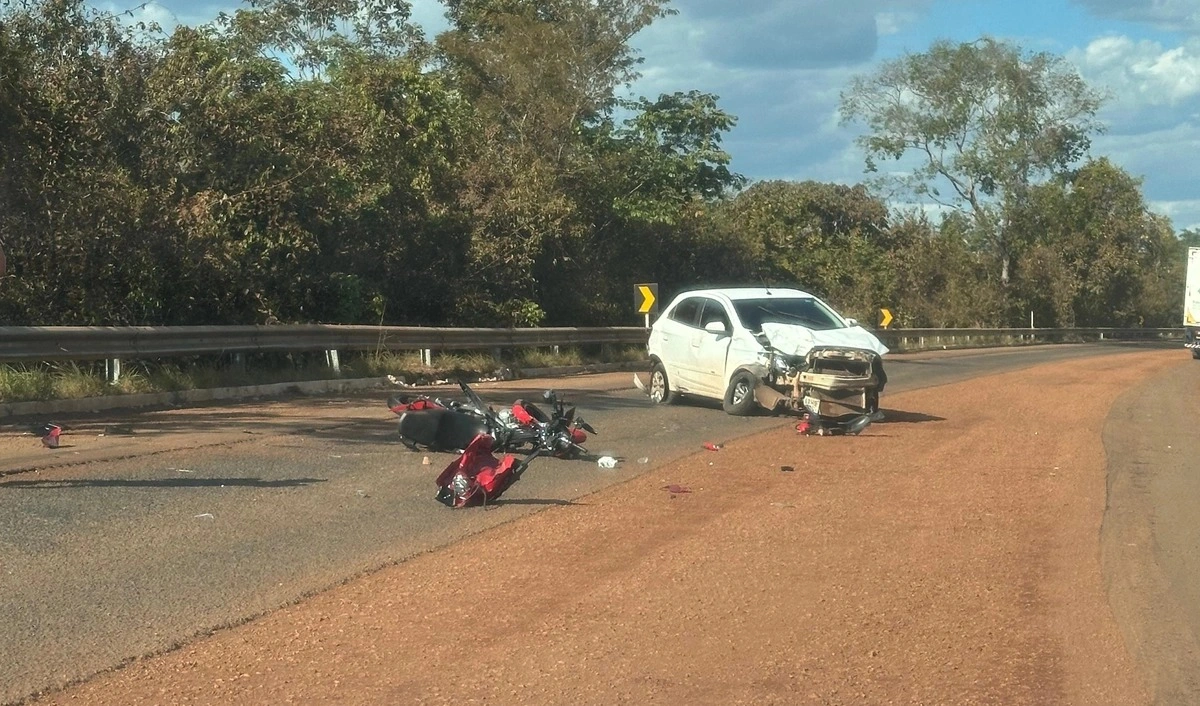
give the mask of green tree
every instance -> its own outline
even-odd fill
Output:
[[[1166,219],[1151,213],[1144,202],[1139,181],[1104,158],[1089,162],[1074,173],[1030,189],[1028,200],[1012,207],[1008,227],[1019,230],[1030,246],[1022,257],[1018,286],[1030,308],[1047,324],[1059,326],[1121,326],[1162,325],[1175,318],[1182,298],[1182,281],[1158,276],[1170,269],[1177,242]]]
[[[422,69],[427,51],[407,23],[407,4],[387,15],[382,4],[364,9],[351,2],[266,2],[221,18],[212,26],[178,29],[168,43],[169,52],[152,76],[151,112],[161,117],[152,130],[156,149],[146,167],[148,181],[164,185],[165,223],[179,232],[179,281],[188,291],[173,319],[193,317],[188,301],[200,302],[226,321],[377,321],[385,317],[405,323],[436,322],[449,308],[431,296],[459,264],[447,202],[454,190],[454,147],[461,132],[462,105],[441,78]],[[418,272],[430,283],[423,289],[403,286]]]
[[[691,92],[664,95],[653,101],[643,98],[626,106],[637,111],[617,126],[610,118],[582,129],[584,157],[565,186],[584,224],[582,242],[572,254],[539,261],[537,277],[550,321],[595,323],[628,320],[627,293],[635,282],[656,281],[667,291],[684,286],[736,277],[745,270],[734,240],[718,234],[708,216],[714,205],[744,184],[743,178],[727,169],[730,157],[720,146],[724,135],[733,125],[736,118],[720,109],[716,95]]]
[[[1044,52],[1028,53],[1013,44],[985,37],[972,43],[934,42],[927,51],[885,62],[871,74],[855,77],[841,96],[840,108],[844,123],[863,121],[868,132],[858,140],[865,153],[868,172],[878,171],[880,161],[893,160],[910,175],[900,180],[918,196],[968,211],[984,248],[997,259],[1002,283],[1010,282],[1012,257],[1019,249],[1001,219],[1007,202],[1023,199],[1031,186],[1066,171],[1087,153],[1091,136],[1101,128],[1094,118],[1102,99],[1063,58]]]
[[[864,187],[812,182],[769,181],[756,183],[720,207],[716,216],[723,226],[737,241],[746,259],[758,265],[753,275],[760,282],[793,284],[827,297],[841,307],[860,314],[871,312],[888,286],[889,271],[884,265],[884,255],[893,246],[886,205]]]
[[[915,327],[992,327],[1003,321],[1006,312],[1005,298],[997,277],[989,274],[988,261],[970,248],[973,224],[964,214],[954,211],[945,215],[936,228],[922,212],[905,212],[893,219],[891,230],[894,246],[885,254],[885,265],[893,275],[889,296],[883,300],[896,317],[898,326]]]
[[[473,322],[498,320],[520,325],[540,316],[540,308],[528,304],[561,297],[562,287],[547,290],[548,279],[557,286],[563,274],[584,266],[595,227],[579,204],[590,196],[585,177],[591,173],[588,131],[608,121],[617,103],[615,89],[634,80],[640,59],[629,43],[634,34],[665,13],[665,3],[655,0],[451,0],[446,3],[453,28],[438,37],[437,44],[444,68],[473,110],[474,147],[465,161],[460,207],[471,218],[470,252],[459,292],[459,317]]]
[[[723,136],[736,125],[736,117],[719,108],[717,96],[696,91],[661,95],[655,102],[643,98],[631,105],[637,112],[615,136],[622,169],[621,173],[607,175],[618,180],[619,188],[612,196],[615,209],[630,219],[650,222],[675,223],[689,203],[715,201],[733,193],[745,184],[745,178],[728,170],[731,157],[721,146]]]
[[[0,180],[0,240],[7,246],[12,271],[0,293],[0,318],[13,323],[137,323],[155,319],[166,283],[154,265],[154,249],[143,242],[139,227],[148,210],[148,195],[132,174],[142,152],[137,139],[146,72],[158,53],[153,42],[143,42],[110,15],[86,8],[82,2],[65,0],[6,2],[0,24],[0,73],[0,120],[6,125],[0,144],[4,173]]]

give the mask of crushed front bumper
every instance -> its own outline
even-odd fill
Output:
[[[877,412],[879,395],[886,383],[880,356],[872,351],[837,347],[822,347],[811,350],[807,355],[803,369],[771,379],[762,379],[755,389],[755,400],[768,411],[802,413],[807,412],[827,420],[843,420]]]

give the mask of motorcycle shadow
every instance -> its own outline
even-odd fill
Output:
[[[521,498],[508,499],[502,498],[494,502],[488,503],[488,507],[500,507],[508,505],[543,506],[586,506],[589,504],[569,500],[557,499]]]
[[[892,423],[907,424],[947,421],[944,417],[920,412],[913,412],[883,408],[884,418],[874,423],[878,424],[888,424]]]

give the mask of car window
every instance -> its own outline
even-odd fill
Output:
[[[723,305],[718,301],[711,299],[705,299],[700,322],[701,329],[713,322],[720,322],[724,326],[726,330],[731,330],[730,321]]]
[[[814,330],[825,330],[845,328],[845,325],[836,314],[817,298],[770,298],[734,300],[734,307],[738,317],[746,328],[752,331],[760,331],[764,323],[798,324]]]
[[[698,297],[691,297],[680,302],[672,311],[670,315],[671,319],[689,326],[695,327],[703,299]]]

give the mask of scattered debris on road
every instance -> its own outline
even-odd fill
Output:
[[[711,442],[705,442],[702,447],[710,451],[718,451],[722,449],[725,445]]]

